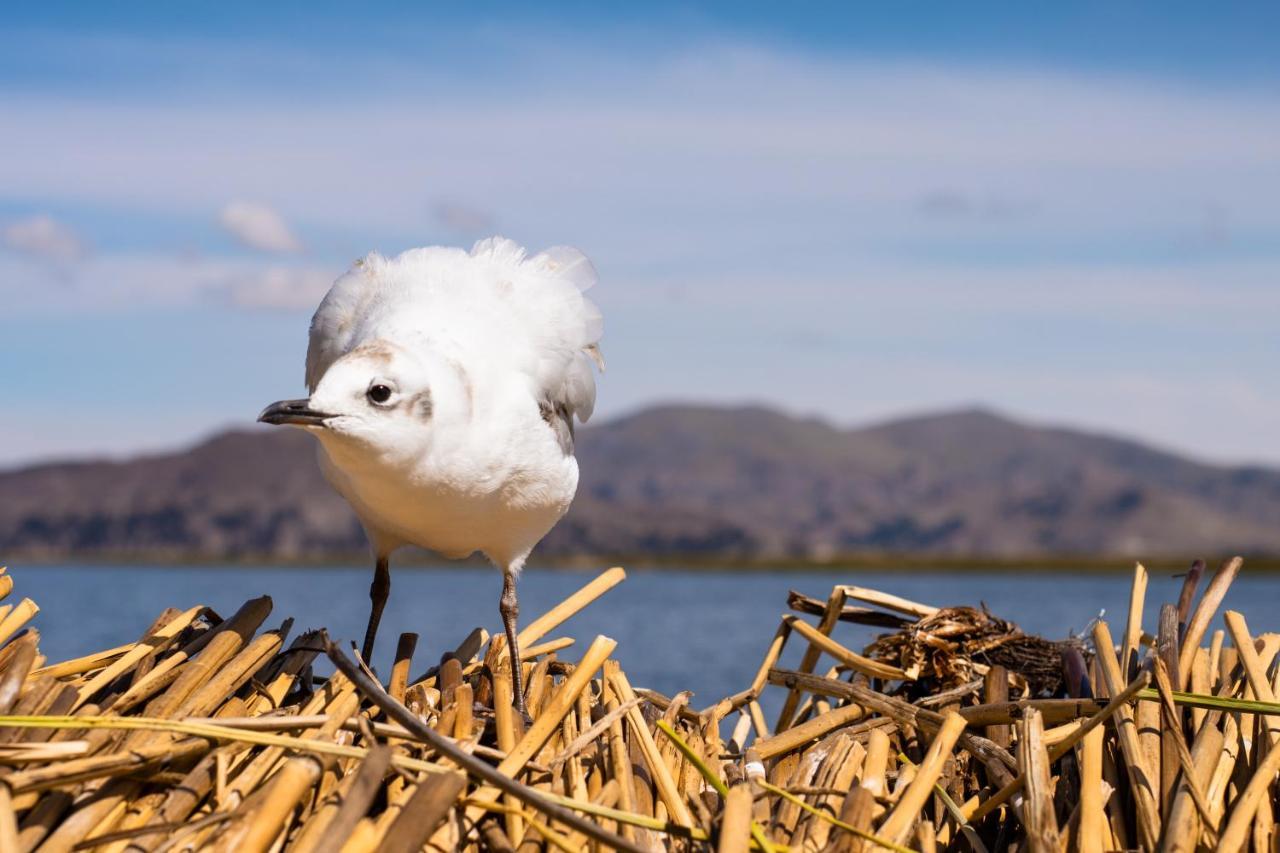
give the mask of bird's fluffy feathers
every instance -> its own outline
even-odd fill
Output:
[[[436,247],[410,250],[390,259],[372,252],[336,281],[312,318],[305,381],[312,392],[331,365],[353,348],[388,335],[400,341],[415,340],[445,356],[527,376],[536,398],[559,404],[585,422],[594,408],[596,390],[590,360],[600,363],[598,344],[602,331],[601,312],[581,294],[597,281],[591,262],[577,249],[558,246],[531,257],[515,242],[497,237],[477,242],[469,254],[460,249]]]

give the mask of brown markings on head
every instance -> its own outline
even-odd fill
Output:
[[[385,365],[390,363],[394,356],[396,348],[388,342],[381,340],[375,340],[363,344],[351,350],[349,354],[360,357],[378,364]]]

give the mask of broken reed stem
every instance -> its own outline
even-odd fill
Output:
[[[735,853],[748,848],[753,832],[759,827],[752,818],[753,797],[749,784],[741,784],[730,788],[725,798],[717,848],[718,853]]]
[[[1035,709],[1029,709],[1019,724],[1018,754],[1021,771],[1025,778],[1025,798],[1022,809],[1023,819],[1030,849],[1039,853],[1057,853],[1061,840],[1055,814],[1049,755],[1044,743],[1044,732],[1042,715]]]
[[[1243,563],[1243,559],[1237,556],[1225,561],[1212,578],[1190,618],[1183,638],[1179,656],[1179,685],[1188,683],[1194,652],[1199,645],[1208,626],[1221,604],[1230,585],[1238,573]]]
[[[1105,730],[1096,726],[1086,734],[1081,742],[1080,761],[1080,786],[1079,819],[1077,831],[1077,846],[1079,853],[1101,853],[1109,844],[1102,792],[1102,771]]]
[[[29,598],[25,598],[20,602],[11,608],[5,616],[0,621],[0,645],[6,642],[30,621],[39,612],[39,607]]]
[[[569,597],[546,613],[531,622],[518,632],[517,639],[521,647],[533,645],[544,636],[590,604],[605,593],[626,579],[626,571],[620,567],[614,567],[602,573]]]
[[[774,736],[757,740],[753,746],[763,761],[791,751],[796,748],[820,737],[835,729],[843,727],[863,718],[866,714],[860,706],[851,704],[837,708],[784,731]]]
[[[1116,729],[1121,751],[1126,763],[1137,812],[1139,832],[1144,844],[1154,850],[1160,836],[1160,813],[1155,777],[1146,765],[1131,710],[1123,706],[1116,709]],[[1094,625],[1094,639],[1099,665],[1108,695],[1121,694],[1123,682],[1109,631],[1105,622],[1099,619]]]
[[[56,678],[78,675],[97,670],[117,659],[134,647],[136,642],[120,646],[39,668],[32,671],[31,676],[38,676],[45,675]]]
[[[1126,683],[1136,675],[1142,630],[1142,619],[1149,574],[1141,563],[1135,563],[1133,580],[1131,586],[1129,606],[1125,630],[1123,635],[1119,663],[1120,670]]]
[[[897,596],[858,586],[845,585],[840,588],[846,597],[912,616],[918,619],[928,617],[937,613],[939,608],[916,602]]]
[[[789,627],[809,641],[811,645],[830,655],[846,666],[869,677],[890,680],[905,680],[909,677],[901,668],[868,658],[853,652],[824,634],[802,619],[793,615],[785,615],[783,620]]]

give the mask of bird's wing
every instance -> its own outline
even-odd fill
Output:
[[[603,328],[601,312],[582,294],[597,282],[596,270],[582,251],[561,245],[529,257],[519,245],[502,237],[478,241],[469,255],[486,272],[481,279],[492,291],[498,312],[507,314],[512,322],[502,324],[511,366],[530,374],[542,399],[585,422],[591,417],[597,397],[592,362],[603,371],[604,365],[599,346]]]
[[[596,272],[586,256],[574,248],[554,247],[531,257],[515,242],[500,237],[478,241],[469,254],[457,249],[434,248],[414,249],[388,260],[374,252],[335,283],[312,318],[306,373],[307,386],[312,391],[333,362],[370,338],[389,334],[399,340],[419,338],[446,352],[464,357],[470,363],[491,365],[527,375],[538,397],[585,422],[594,410],[596,391],[592,362],[604,369],[599,347],[602,330],[601,312],[582,294],[596,282]]]

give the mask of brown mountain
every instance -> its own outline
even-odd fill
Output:
[[[1032,427],[980,410],[967,410],[849,430],[760,408],[664,406],[580,431],[578,449],[583,475],[575,507],[539,548],[542,554],[758,557],[819,557],[861,551],[1002,555],[1051,553],[1160,555],[1210,552],[1280,553],[1280,470],[1206,465],[1129,441],[1069,430]],[[0,556],[120,555],[233,557],[252,556],[305,557],[359,551],[365,543],[358,524],[318,473],[312,439],[292,430],[226,432],[186,451],[122,461],[48,464],[0,473]]]

